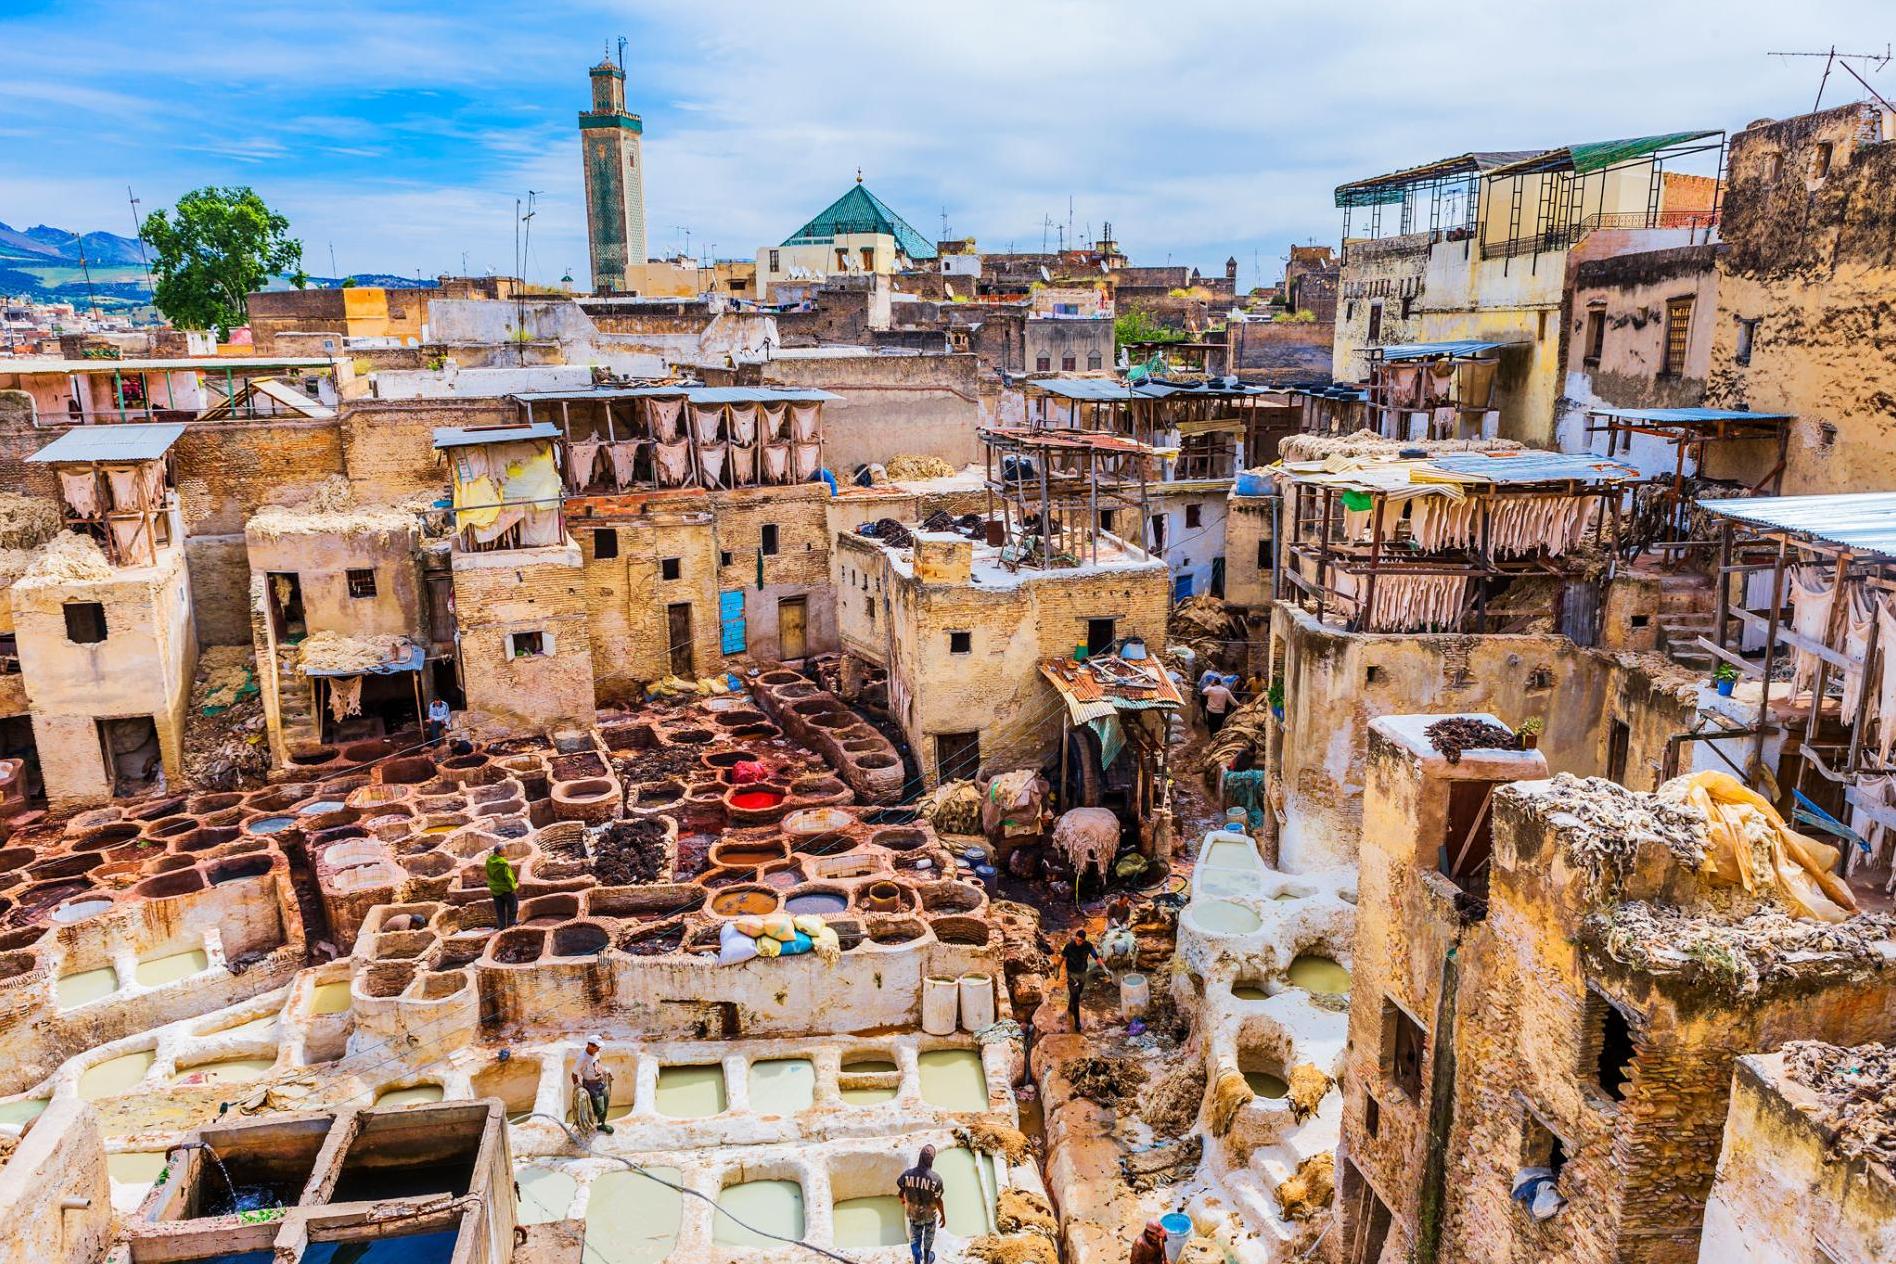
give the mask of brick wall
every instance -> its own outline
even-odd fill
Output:
[[[708,674],[720,667],[716,546],[707,502],[700,492],[653,513],[629,512],[571,521],[570,527],[584,557],[584,582],[596,695],[601,703],[637,697],[643,685],[672,673],[668,607],[682,603],[691,605],[690,671],[695,677]],[[600,534],[611,530],[618,556],[599,558]],[[664,579],[665,560],[676,561],[678,578]]]
[[[514,420],[515,408],[502,400],[470,400],[346,401],[340,415],[341,444],[347,472],[359,500],[371,502],[393,500],[423,491],[445,489],[449,479],[433,448],[433,432],[437,427],[496,425]]]
[[[455,555],[453,568],[455,604],[460,631],[460,651],[469,722],[478,730],[576,728],[591,725],[594,713],[594,687],[584,575],[577,545]],[[511,633],[542,632],[552,639],[551,654],[515,658],[510,651]]]

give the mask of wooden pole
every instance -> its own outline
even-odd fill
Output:
[[[1760,712],[1753,737],[1752,753],[1746,767],[1747,782],[1762,768],[1762,748],[1770,717],[1771,676],[1775,655],[1783,595],[1784,569],[1789,543],[1780,537],[1779,548],[1773,569],[1772,594],[1762,670]]]
[[[1717,569],[1717,585],[1715,619],[1715,633],[1717,646],[1722,650],[1727,648],[1728,626],[1730,615],[1730,590],[1733,577],[1728,572],[1731,565],[1734,528],[1730,519],[1724,519],[1720,529],[1720,548]]]

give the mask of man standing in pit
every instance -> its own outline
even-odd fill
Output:
[[[496,841],[485,862],[486,881],[494,907],[496,930],[504,930],[516,923],[518,911],[518,884],[515,870],[502,851],[502,844]]]
[[[905,1213],[913,1264],[933,1264],[935,1257],[932,1247],[936,1228],[945,1226],[944,1186],[941,1177],[932,1169],[936,1150],[931,1146],[923,1146],[915,1166],[903,1172],[897,1180],[898,1193]]]
[[[611,1135],[615,1130],[606,1122],[609,1105],[610,1087],[608,1075],[599,1058],[601,1043],[595,1036],[587,1041],[576,1062],[573,1077],[578,1088],[588,1096],[597,1130]]]
[[[1098,962],[1104,969],[1104,963],[1097,950],[1088,940],[1084,928],[1076,928],[1072,939],[1060,949],[1065,974],[1068,998],[1068,1011],[1071,1018],[1073,1031],[1077,1033],[1081,1031],[1081,1003],[1089,962]]]

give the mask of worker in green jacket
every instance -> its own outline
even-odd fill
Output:
[[[496,929],[505,930],[516,922],[518,913],[518,885],[516,872],[502,851],[502,845],[496,842],[485,861],[486,882],[494,905]]]

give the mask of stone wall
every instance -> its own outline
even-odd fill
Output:
[[[934,455],[959,467],[980,459],[981,447],[975,431],[978,420],[978,360],[972,353],[947,355],[875,355],[776,359],[762,365],[760,381],[763,385],[820,388],[843,396],[823,409],[823,454],[826,465],[845,476],[863,463],[885,461],[898,454]]]
[[[457,554],[453,556],[454,595],[468,723],[477,731],[588,728],[594,719],[594,680],[584,576],[578,545]],[[513,654],[512,635],[536,632],[551,642],[543,653],[520,656]]]
[[[588,516],[570,523],[584,560],[584,583],[596,697],[602,703],[638,697],[644,684],[673,674],[668,613],[673,604],[690,605],[689,663],[692,676],[708,675],[721,664],[717,591],[717,544],[708,501],[702,491],[665,494],[641,505],[612,503],[631,498],[593,498],[586,501]],[[611,530],[617,557],[600,558],[600,538]],[[676,579],[664,578],[668,559],[678,568]]]

